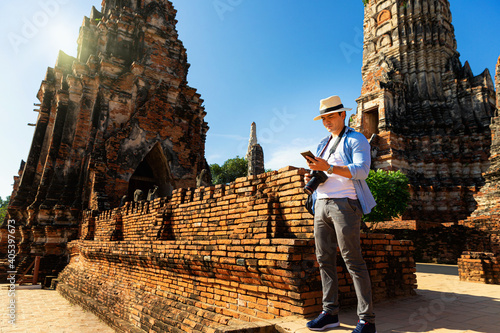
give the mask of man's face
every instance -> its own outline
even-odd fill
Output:
[[[322,117],[323,124],[327,130],[327,131],[331,133],[331,134],[338,135],[344,126],[344,122],[346,114],[344,110],[343,112],[338,112],[330,114],[327,115]]]

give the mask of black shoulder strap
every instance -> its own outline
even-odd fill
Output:
[[[334,143],[331,149],[330,149],[328,158],[325,160],[328,160],[332,154],[334,154],[341,140],[344,133],[345,133],[346,127],[345,125]]]

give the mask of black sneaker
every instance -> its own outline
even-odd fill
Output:
[[[356,327],[352,332],[353,333],[377,333],[375,324],[370,323],[363,320],[359,320]]]
[[[321,313],[316,319],[312,320],[307,323],[307,327],[311,330],[317,331],[321,331],[326,329],[329,328],[338,327],[340,324],[338,319],[338,315],[332,315],[324,311],[321,312]]]

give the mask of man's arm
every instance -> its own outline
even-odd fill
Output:
[[[330,167],[330,166],[327,161],[319,157],[317,157],[314,159],[307,158],[309,168],[312,170],[319,171],[324,171],[326,172]],[[332,171],[333,173],[341,176],[347,178],[352,178],[352,175],[350,170],[348,166],[333,166]]]
[[[370,145],[368,141],[364,136],[364,135],[358,132],[354,132],[356,133],[351,137],[349,142],[352,153],[352,163],[348,164],[347,167],[352,175],[352,179],[356,179],[361,180],[367,178],[370,170],[371,160],[371,150]]]

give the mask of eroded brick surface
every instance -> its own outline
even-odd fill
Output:
[[[119,319],[146,331],[159,330],[172,331],[176,328],[189,331],[213,332],[215,328],[239,322],[252,322],[292,315],[309,315],[321,311],[321,282],[314,253],[313,218],[303,207],[306,197],[303,191],[305,170],[288,167],[281,170],[239,179],[229,185],[175,190],[170,201],[160,198],[150,202],[128,203],[121,207],[92,216],[91,212],[86,212],[81,228],[80,239],[69,243],[71,262],[60,275],[62,293],[88,307],[102,311],[112,325],[125,330]],[[411,295],[416,287],[415,267],[412,242],[395,240],[392,235],[376,234],[362,234],[361,242],[372,279],[374,299],[378,301],[398,296]],[[357,302],[351,279],[339,255],[339,279],[342,305],[353,305]],[[88,300],[78,297],[79,293],[89,296]],[[108,310],[99,310],[97,304]]]
[[[495,92],[490,73],[486,70],[478,75],[473,75],[468,63],[461,65],[448,1],[412,1],[402,4],[399,0],[369,2],[365,9],[364,29],[363,84],[356,114],[350,124],[370,138],[374,151],[373,167],[402,171],[408,176],[411,186],[411,203],[405,218],[427,221],[449,222],[467,218],[478,206],[473,196],[484,183],[482,175],[488,168],[491,140],[490,121],[495,111]]]
[[[497,109],[490,126],[491,132],[491,155],[489,161],[489,167],[483,175],[485,179],[485,184],[480,190],[475,197],[478,203],[478,207],[469,219],[459,222],[464,226],[478,230],[484,233],[486,236],[479,240],[475,239],[469,240],[469,247],[470,251],[464,252],[458,261],[459,265],[460,280],[488,283],[500,284],[500,189],[499,185],[500,177],[500,119],[499,115],[500,105],[500,58],[498,59],[496,73]]]
[[[77,236],[82,210],[101,211],[118,206],[123,196],[133,199],[136,190],[142,190],[145,196],[157,186],[157,196],[169,198],[173,189],[194,186],[201,171],[208,168],[204,155],[206,133],[208,129],[202,100],[196,90],[187,85],[188,66],[186,51],[175,30],[175,10],[168,0],[142,2],[124,1],[103,1],[102,13],[94,8],[90,16],[84,19],[78,42],[78,54],[75,58],[60,52],[54,68],[49,68],[38,92],[40,102],[39,113],[31,148],[26,163],[22,164],[11,198],[9,213],[19,228],[24,228],[28,234],[19,245],[21,251],[41,255],[54,254],[65,255],[65,243]]]

